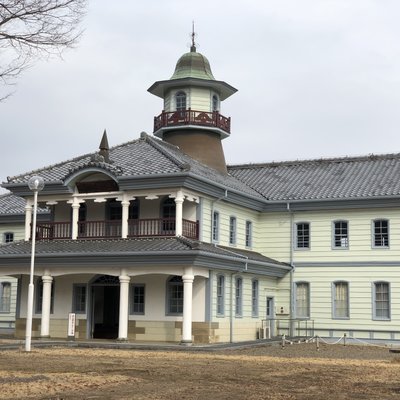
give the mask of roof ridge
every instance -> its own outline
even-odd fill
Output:
[[[371,153],[370,155],[353,156],[336,157],[328,158],[304,159],[305,160],[280,161],[275,161],[263,163],[258,163],[236,164],[226,166],[229,169],[253,169],[267,167],[282,166],[299,165],[303,164],[326,163],[349,162],[366,161],[370,161],[388,159],[400,158],[400,153],[376,154]]]
[[[148,143],[154,148],[161,153],[176,165],[183,170],[188,168],[186,167],[188,167],[187,163],[182,162],[176,158],[173,154],[169,153],[165,148],[163,148],[164,145],[168,145],[178,150],[179,152],[179,148],[170,144],[154,138],[147,134],[143,135],[143,136],[146,142]]]

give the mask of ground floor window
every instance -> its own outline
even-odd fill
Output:
[[[390,319],[390,287],[389,283],[385,282],[373,282],[373,319],[386,320]]]
[[[258,308],[259,290],[259,281],[255,279],[253,279],[252,282],[252,317],[258,317]]]
[[[183,312],[183,284],[181,276],[174,276],[167,281],[167,314],[177,315],[181,315]]]
[[[297,282],[295,287],[296,291],[295,297],[296,307],[296,318],[310,318],[310,287],[308,282]]]
[[[238,277],[237,279],[236,277],[235,288],[235,313],[237,317],[241,317],[242,316],[243,288],[243,282],[242,278]]]
[[[333,318],[349,318],[349,287],[347,282],[335,282],[333,285]]]
[[[86,313],[86,309],[87,289],[86,284],[74,284],[73,289],[73,312],[79,314],[84,314]]]
[[[131,286],[130,307],[130,314],[139,315],[144,315],[145,313],[145,285],[143,284],[132,284]]]
[[[218,275],[217,278],[217,315],[222,316],[224,315],[225,297],[225,276],[223,275]]]
[[[0,312],[10,312],[11,300],[11,283],[9,282],[2,282],[0,285]]]

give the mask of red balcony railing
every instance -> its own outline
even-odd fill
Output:
[[[218,111],[212,112],[197,111],[190,109],[183,111],[166,112],[164,110],[160,115],[154,118],[154,132],[155,132],[162,128],[168,127],[188,125],[195,125],[218,128],[229,134],[230,134],[230,127],[231,123],[230,119],[221,115]]]
[[[133,219],[128,221],[128,237],[144,237],[175,236],[176,232],[175,218],[163,218],[159,219]],[[122,224],[120,220],[105,220],[103,221],[82,221],[78,222],[78,238],[84,239],[87,238],[122,238]],[[36,234],[37,240],[71,239],[72,235],[71,222],[46,222],[46,223],[37,223]],[[182,230],[183,236],[194,239],[198,239],[199,233],[198,222],[191,221],[183,219],[183,223]]]

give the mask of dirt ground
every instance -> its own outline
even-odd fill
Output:
[[[0,350],[0,399],[36,399],[57,400],[66,399],[150,399],[155,400],[190,399],[229,400],[244,399],[248,400],[263,399],[285,400],[298,399],[333,400],[348,399],[400,399],[400,354],[393,354],[386,348],[334,345],[322,345],[318,352],[314,343],[288,346],[284,350],[278,345],[204,352],[186,351],[160,351],[63,348],[38,348],[29,353],[19,350]]]

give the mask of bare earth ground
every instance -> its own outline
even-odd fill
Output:
[[[231,399],[274,399],[278,400],[303,399],[333,400],[348,399],[400,399],[400,355],[394,354],[383,348],[335,345],[322,345],[318,353],[315,344],[288,345],[283,351],[279,346],[260,346],[251,348],[222,350],[210,352],[121,350],[66,348],[33,349],[30,354],[20,350],[0,351],[0,399],[138,399],[186,399]]]

